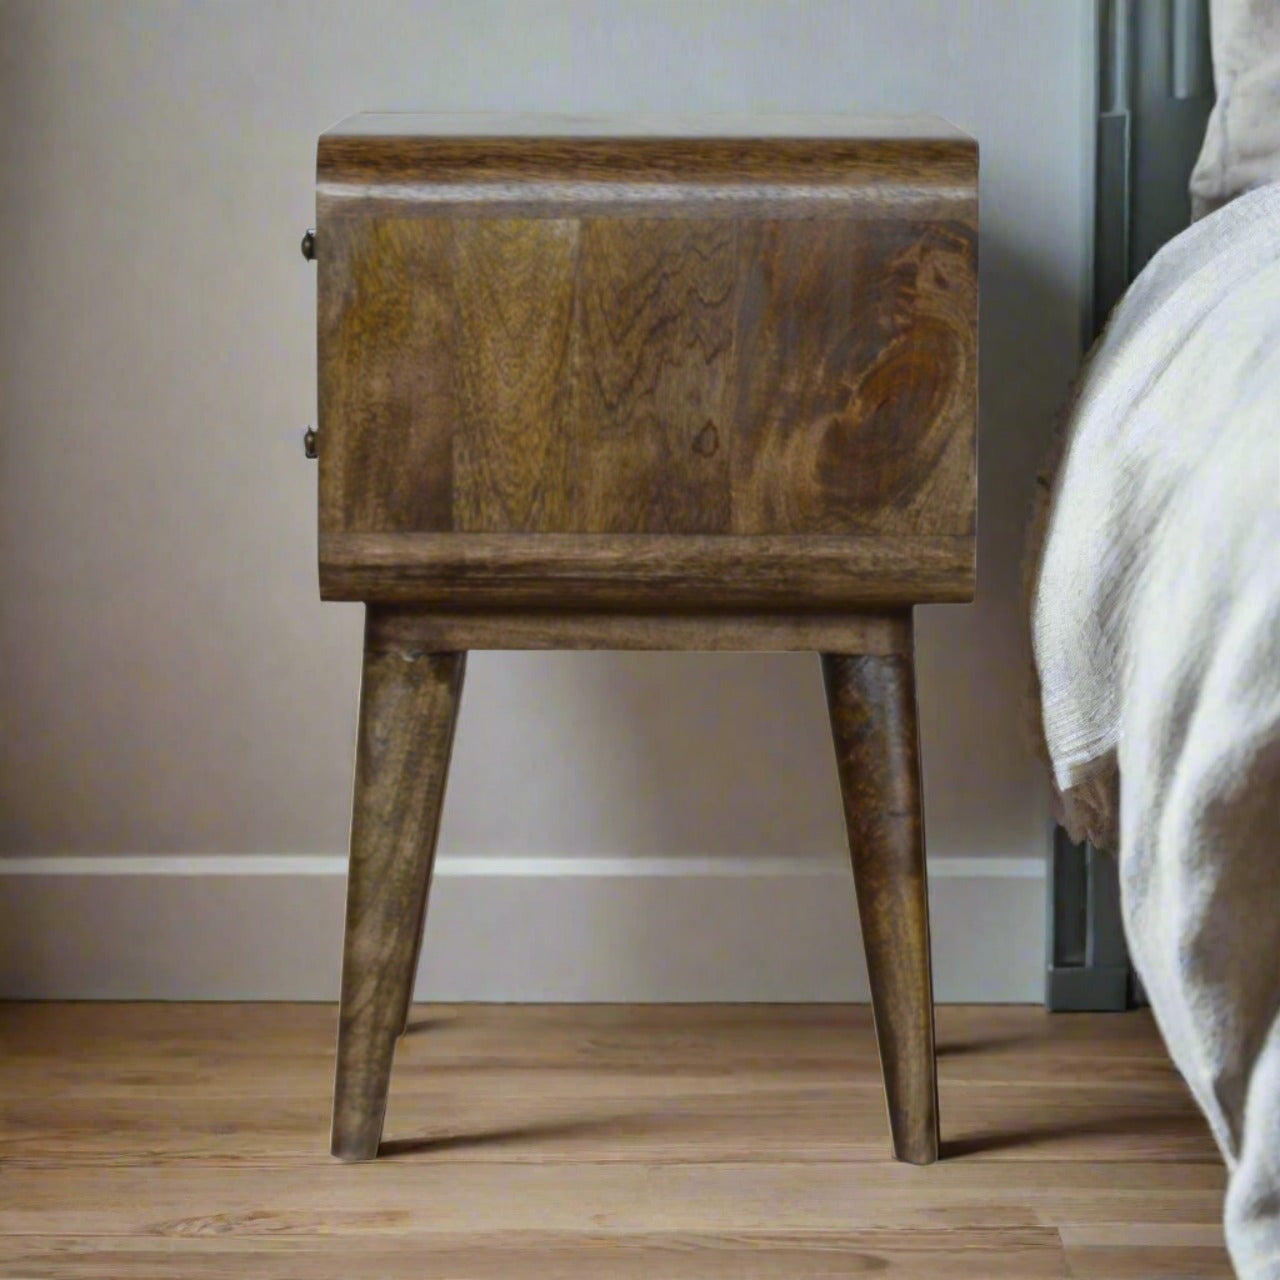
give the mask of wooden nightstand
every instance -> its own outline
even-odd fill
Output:
[[[319,560],[322,597],[367,603],[332,1150],[345,1159],[377,1154],[394,1048],[410,1000],[467,649],[479,648],[798,649],[821,651],[896,1154],[919,1164],[937,1159],[938,1127],[911,606],[972,598],[976,570],[977,146],[943,121],[814,117],[601,119],[358,115],[319,139],[316,232],[307,247],[319,261]]]

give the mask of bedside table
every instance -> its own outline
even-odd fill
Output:
[[[318,151],[316,230],[303,249],[318,260],[319,426],[307,443],[319,460],[319,567],[322,598],[367,603],[332,1144],[340,1158],[373,1158],[378,1148],[396,1038],[403,1028],[417,960],[467,650],[532,648],[811,650],[821,653],[896,1156],[920,1164],[938,1157],[931,979],[911,614],[916,603],[971,600],[975,580],[977,313],[977,146],[941,120],[839,117],[556,118],[359,115],[322,135]]]

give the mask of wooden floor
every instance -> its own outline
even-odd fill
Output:
[[[326,1156],[336,1011],[324,1005],[0,1005],[0,1277],[237,1277],[241,1278],[688,1277],[1115,1277],[1230,1276],[1219,1224],[1225,1174],[1146,1014],[1049,1016],[1033,1008],[942,1008],[938,1012],[944,1161],[926,1169],[892,1163],[869,1011],[835,1006],[437,1007],[417,1009],[398,1053],[382,1159],[344,1167]]]

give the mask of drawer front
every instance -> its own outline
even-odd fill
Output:
[[[977,153],[975,143],[942,121],[702,119],[692,138],[658,122],[358,116],[322,136],[318,150],[320,583],[326,598],[389,601],[435,610],[836,611],[970,598],[974,577],[977,309]]]
[[[965,219],[916,219],[893,207],[883,217],[734,217],[394,216],[394,209],[321,221],[319,342],[322,533],[972,536],[975,510],[976,326],[976,230]]]

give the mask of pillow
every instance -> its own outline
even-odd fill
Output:
[[[1242,192],[1280,179],[1280,0],[1211,0],[1210,9],[1212,51],[1217,100],[1209,119],[1203,146],[1190,180],[1193,220],[1216,210]]]

